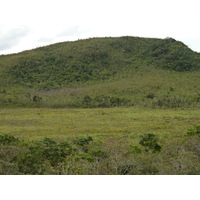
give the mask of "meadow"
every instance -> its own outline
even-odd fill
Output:
[[[116,107],[114,108],[95,108],[91,109],[87,108],[60,109],[38,108],[4,109],[0,109],[0,121],[1,135],[11,135],[20,140],[21,144],[12,142],[3,143],[3,139],[1,139],[1,152],[3,156],[1,156],[1,174],[103,174],[200,174],[200,152],[198,147],[200,143],[200,139],[198,136],[198,131],[190,137],[187,132],[200,124],[200,109],[155,109],[135,107]],[[43,138],[48,138],[51,142],[45,143],[45,147],[51,147],[55,150],[61,143],[66,142],[72,146],[66,148],[72,152],[65,155],[63,160],[57,161],[55,165],[51,164],[50,158],[46,157],[35,167],[41,171],[35,171],[31,167],[40,154],[34,152],[34,156],[29,160],[33,153],[31,149],[33,144],[38,145],[37,141],[44,141]],[[160,146],[159,151],[156,151],[155,146],[148,146],[140,141],[147,136],[146,141]],[[15,157],[11,156],[15,145]],[[148,139],[148,134],[154,135],[151,139]],[[37,149],[45,148],[43,144],[42,146],[37,146]],[[18,150],[21,157],[16,159]],[[54,144],[58,146],[47,146],[50,144]],[[23,168],[19,163],[23,162]],[[25,171],[24,166],[27,166]]]
[[[0,109],[0,120],[1,132],[28,139],[37,139],[41,137],[60,137],[67,138],[89,135],[96,138],[109,137],[122,137],[127,138],[132,136],[136,137],[141,134],[148,132],[152,132],[157,134],[161,137],[176,137],[185,135],[185,130],[200,122],[200,109],[154,109],[130,107],[126,108],[120,107],[115,108],[78,109],[48,109],[44,108],[28,109],[24,108],[20,109]]]

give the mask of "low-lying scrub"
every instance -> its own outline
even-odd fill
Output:
[[[118,139],[114,138],[109,141],[98,141],[90,136],[76,138],[72,140],[59,142],[55,139],[46,137],[40,140],[34,141],[26,141],[7,134],[0,134],[0,174],[22,174],[42,175],[49,174],[59,175],[80,174],[91,174],[130,175],[136,174],[134,175],[175,174],[200,174],[200,138],[197,136],[199,125],[187,131],[190,133],[182,138],[177,138],[173,140],[160,140],[155,134],[151,133],[144,134],[138,138],[133,139],[137,141],[137,145],[132,145],[121,142]]]

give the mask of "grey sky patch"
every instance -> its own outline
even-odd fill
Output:
[[[42,37],[38,39],[37,42],[42,43],[49,43],[53,42],[54,38],[52,37]]]
[[[72,41],[77,39],[82,36],[82,34],[88,33],[87,32],[88,30],[84,28],[83,28],[79,25],[72,25],[68,27],[62,26],[57,27],[56,31],[51,27],[47,27],[49,33],[38,38],[37,41],[41,45],[46,45],[58,42],[67,41]],[[41,36],[42,34],[45,31],[41,31]]]
[[[26,26],[19,26],[14,28],[10,28],[6,26],[0,26],[0,51],[6,50],[11,48],[18,44],[22,38],[28,35],[30,31],[28,27]]]
[[[78,25],[73,25],[75,26],[71,26],[65,29],[61,32],[56,35],[59,37],[61,37],[72,36],[80,34],[80,26]]]
[[[182,42],[183,40],[185,44],[194,51],[195,51],[199,53],[200,53],[200,37],[196,37],[192,38],[181,38]]]

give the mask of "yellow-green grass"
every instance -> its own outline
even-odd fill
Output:
[[[154,109],[130,107],[128,108],[109,108],[87,109],[49,109],[45,108],[39,109],[0,109],[0,132],[11,134],[18,137],[31,140],[39,139],[43,137],[53,137],[59,140],[66,139],[73,139],[77,137],[87,136],[91,136],[96,139],[102,141],[113,138],[125,141],[128,143],[133,143],[138,142],[139,136],[145,133],[155,133],[162,141],[166,140],[170,140],[184,136],[189,128],[196,124],[200,124],[200,110],[190,109],[181,110],[179,109]]]

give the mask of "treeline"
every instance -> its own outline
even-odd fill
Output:
[[[110,94],[112,95],[101,94],[97,95],[91,94],[93,95],[65,95],[67,96],[58,95],[56,98],[56,92],[52,92],[52,95],[40,94],[42,95],[28,93],[14,94],[0,93],[0,107],[22,107],[37,108],[41,107],[46,108],[100,108],[123,107],[128,107],[133,106],[155,108],[196,108],[200,107],[200,95],[198,94],[191,96],[170,95],[166,96],[155,96],[155,94],[151,93],[144,95],[138,99],[135,99],[130,96],[116,95]]]

